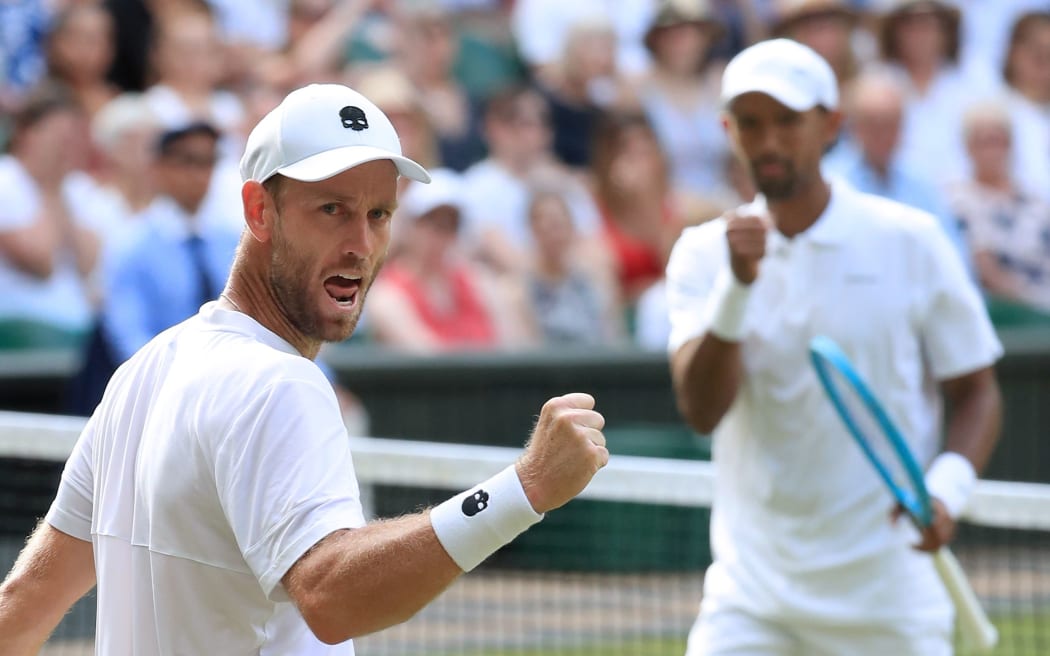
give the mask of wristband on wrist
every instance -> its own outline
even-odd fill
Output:
[[[543,515],[535,512],[524,491],[515,467],[511,465],[484,482],[434,507],[430,513],[430,521],[443,547],[464,572],[469,572],[496,551],[541,519]]]
[[[716,279],[706,310],[708,315],[708,328],[711,333],[724,340],[734,342],[742,341],[744,331],[747,303],[751,293],[751,286],[742,284],[728,268],[721,271]]]
[[[977,481],[977,475],[973,466],[967,458],[957,452],[943,452],[934,459],[925,476],[925,483],[930,496],[939,499],[943,504],[952,518],[957,519],[965,509],[975,488]]]

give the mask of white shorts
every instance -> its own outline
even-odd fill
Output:
[[[783,623],[757,617],[738,609],[723,606],[713,611],[702,610],[689,635],[686,656],[888,656],[949,656],[953,653],[951,627],[949,622],[933,625],[899,624],[847,626]]]

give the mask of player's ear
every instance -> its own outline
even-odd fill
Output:
[[[826,110],[825,115],[825,142],[831,144],[835,143],[839,137],[843,122],[843,113],[838,110]]]
[[[273,200],[263,186],[258,182],[250,180],[243,184],[241,193],[245,220],[247,228],[258,241],[268,241],[271,237],[274,214]]]

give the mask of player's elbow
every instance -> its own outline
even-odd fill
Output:
[[[318,640],[328,645],[336,645],[351,639],[362,637],[408,620],[414,613],[409,612],[402,615],[378,614],[371,603],[354,604],[340,603],[335,600],[325,600],[319,599],[300,606],[300,612],[311,631]]]
[[[713,432],[720,422],[724,414],[724,410],[715,407],[711,404],[697,402],[686,395],[679,393],[677,397],[677,406],[682,417],[693,430],[701,434],[709,434]]]
[[[323,599],[323,595],[312,595],[307,599],[301,599],[298,605],[299,611],[310,630],[319,641],[328,645],[334,645],[339,644],[354,637],[354,628],[344,617],[336,615],[330,602]]]

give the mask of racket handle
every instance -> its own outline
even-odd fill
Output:
[[[961,632],[966,643],[981,652],[987,652],[994,648],[998,642],[998,632],[987,616],[969,583],[961,566],[955,557],[947,547],[943,547],[934,554],[934,564],[939,575],[945,585],[954,604]]]

